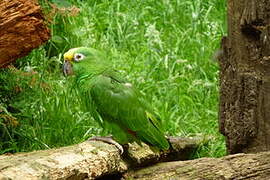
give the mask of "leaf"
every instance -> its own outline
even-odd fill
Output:
[[[60,36],[56,35],[52,36],[51,40],[55,43],[57,44],[61,44],[64,43],[65,40]]]
[[[69,2],[65,0],[52,0],[52,3],[56,4],[58,7],[63,7],[61,8],[65,7],[63,8],[68,8],[72,6],[73,5]]]

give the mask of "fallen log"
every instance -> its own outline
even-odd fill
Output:
[[[0,67],[4,66],[10,63],[20,57],[27,55],[32,49],[36,48],[48,40],[50,36],[50,33],[44,21],[43,15],[41,11],[41,8],[38,4],[37,0],[1,0],[0,3]]]
[[[129,145],[126,153],[121,156],[117,148],[113,145],[98,141],[87,141],[76,145],[54,149],[24,153],[20,153],[13,155],[4,155],[0,156],[0,179],[25,179],[23,180],[32,179],[93,179],[108,175],[121,174],[135,167],[139,167],[158,162],[170,160],[187,160],[191,154],[201,143],[206,141],[202,138],[170,138],[172,147],[167,152],[159,152],[151,150],[151,148],[145,144],[141,146],[134,144]]]
[[[230,180],[250,179],[255,180],[268,180],[270,177],[270,152],[263,152],[265,153],[251,154],[240,154],[232,155],[221,158],[202,158],[194,160],[169,162],[161,163],[135,171],[131,171],[123,176],[127,179],[154,180],[180,179],[187,180]]]

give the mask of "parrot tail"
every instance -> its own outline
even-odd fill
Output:
[[[162,150],[168,150],[170,146],[170,145],[168,141],[165,137],[163,133],[158,129],[154,126],[151,125],[146,131],[141,131],[137,132],[137,136],[145,142],[150,145],[155,146]]]

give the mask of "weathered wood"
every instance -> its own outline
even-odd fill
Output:
[[[257,152],[270,150],[270,73],[270,1],[262,0],[228,0],[228,37],[224,37],[222,41],[222,47],[223,53],[219,61],[221,69],[220,72],[220,109],[219,118],[220,130],[226,137],[227,148],[229,153],[249,152]]]
[[[44,22],[44,19],[42,14],[41,9],[36,0],[1,0],[0,3],[0,67],[6,65],[20,57],[27,55],[32,49],[36,48],[48,40],[50,36],[50,33]]]
[[[23,180],[32,179],[86,179],[84,178],[91,179],[110,174],[120,174],[127,171],[130,168],[152,164],[156,162],[174,159],[175,160],[182,160],[187,159],[194,150],[204,141],[203,139],[187,138],[176,138],[171,140],[172,148],[166,152],[154,152],[146,145],[140,146],[135,144],[131,144],[128,149],[128,153],[121,156],[115,146],[98,141],[87,141],[77,145],[55,149],[25,153],[20,153],[13,155],[4,155],[0,156],[0,179],[25,179]]]
[[[169,162],[161,163],[135,171],[131,171],[124,175],[125,179],[156,180],[174,180],[178,179],[183,180],[240,180],[244,179],[261,180],[268,180],[270,176],[270,152],[262,152],[264,153],[252,154],[240,154],[232,155],[225,157],[217,159],[213,158],[203,158],[194,160],[184,161]]]

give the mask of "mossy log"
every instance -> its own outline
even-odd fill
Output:
[[[174,180],[178,179],[183,180],[240,180],[244,179],[261,180],[266,180],[270,179],[270,152],[263,152],[265,153],[251,154],[237,154],[228,156],[221,158],[202,158],[194,160],[184,161],[167,162],[161,163],[148,167],[135,171],[130,172],[124,175],[125,179],[156,180]]]
[[[38,4],[37,0],[1,0],[0,3],[0,68],[10,63],[20,57],[27,55],[32,49],[36,48],[48,40],[50,36],[50,33],[44,21],[43,15],[41,11],[41,8]]]
[[[136,144],[130,144],[123,155],[120,155],[118,149],[113,145],[98,141],[87,141],[76,145],[54,149],[38,151],[27,153],[20,153],[12,155],[4,155],[0,156],[0,179],[25,179],[23,180],[32,179],[91,179],[118,174],[122,174],[130,169],[136,168],[163,161],[174,160],[187,160],[191,154],[204,140],[200,138],[170,138],[172,147],[167,152],[154,152],[149,146],[145,145],[140,146]]]

